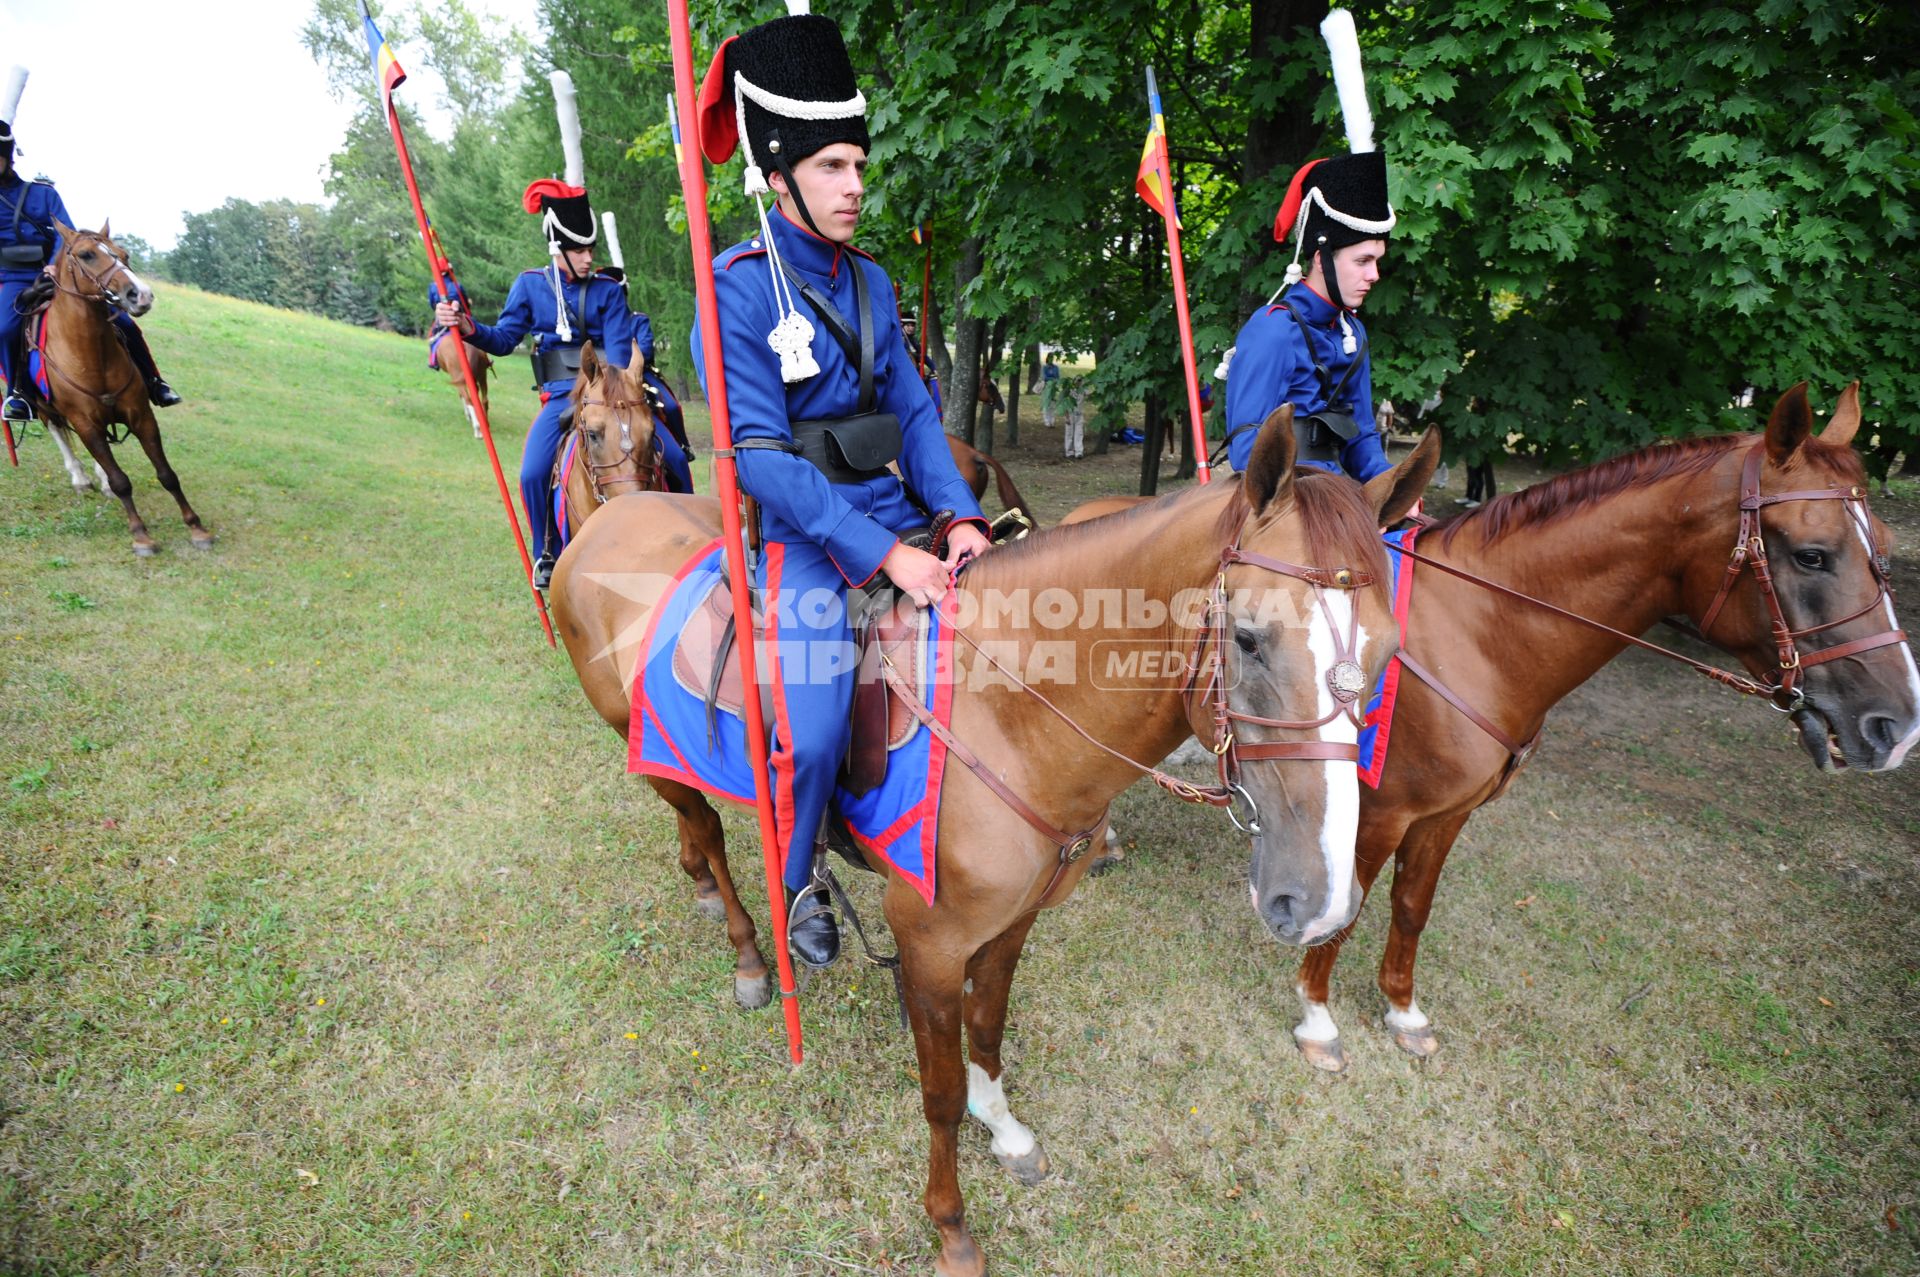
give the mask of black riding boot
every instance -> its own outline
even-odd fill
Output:
[[[790,951],[804,965],[817,969],[830,967],[839,957],[841,942],[837,921],[831,912],[828,892],[817,874],[807,888],[797,893],[788,887],[785,892],[789,912],[788,937]]]
[[[183,401],[160,375],[154,358],[143,334],[136,324],[126,324],[121,329],[128,351],[143,379],[151,404],[155,407],[170,407]]]

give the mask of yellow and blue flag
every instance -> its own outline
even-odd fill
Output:
[[[1136,190],[1143,200],[1164,217],[1171,216],[1176,226],[1180,225],[1176,207],[1171,209],[1172,201],[1162,185],[1162,162],[1166,155],[1166,129],[1159,93],[1150,67],[1147,72],[1152,120],[1136,178]],[[1170,161],[1167,166],[1170,173]]]
[[[377,80],[381,87],[383,105],[392,110],[392,93],[406,78],[406,74],[363,4],[363,19],[364,31]]]

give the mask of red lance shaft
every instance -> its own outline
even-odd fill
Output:
[[[381,36],[362,0],[363,21],[391,132],[431,276],[443,300],[453,301],[465,314],[470,313],[448,260],[441,254],[423,205],[391,90],[406,78]],[[533,566],[496,450],[487,413],[458,327],[452,333],[454,350],[482,436],[542,629],[550,646],[557,646],[544,598],[533,584]]]
[[[1198,480],[1202,484],[1210,483],[1211,473],[1204,415],[1201,407],[1178,219],[1176,195],[1171,179],[1169,153],[1160,97],[1153,71],[1149,65],[1146,73],[1153,123],[1155,158],[1163,197],[1161,210],[1166,231],[1177,317],[1180,334]]]
[[[677,111],[672,111],[673,136],[687,215],[713,437],[713,472],[723,520],[723,538],[735,618],[748,618],[739,628],[752,639],[733,644],[742,679],[746,732],[755,782],[755,795],[787,1037],[792,1063],[803,1061],[801,1026],[788,940],[769,774],[767,738],[758,689],[759,636],[751,622],[749,583],[743,539],[737,467],[733,452],[708,217],[708,194],[699,139],[687,0],[668,0]],[[691,135],[683,145],[680,123],[689,120]]]

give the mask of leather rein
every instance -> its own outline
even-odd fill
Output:
[[[1281,730],[1312,730],[1344,714],[1361,724],[1358,702],[1365,689],[1365,672],[1356,660],[1357,608],[1344,640],[1334,626],[1336,659],[1326,678],[1335,701],[1334,711],[1314,720],[1269,719],[1236,711],[1229,705],[1221,671],[1227,612],[1225,576],[1229,566],[1238,563],[1309,582],[1314,588],[1316,603],[1332,624],[1323,591],[1330,589],[1349,591],[1373,586],[1377,578],[1370,572],[1345,567],[1333,569],[1297,565],[1239,549],[1239,532],[1222,553],[1209,594],[1206,619],[1190,653],[1182,696],[1191,720],[1196,696],[1210,702],[1215,738],[1211,747],[1219,762],[1221,781],[1218,786],[1198,786],[1142,763],[1098,741],[1040,691],[1022,680],[957,625],[951,631],[1017,688],[1035,700],[1095,748],[1147,776],[1162,789],[1184,801],[1225,808],[1237,829],[1252,836],[1260,832],[1258,805],[1240,782],[1240,761],[1326,760],[1358,762],[1358,745],[1323,741],[1267,741],[1239,743],[1232,725],[1237,722]],[[1018,816],[1060,850],[1054,871],[1034,908],[1045,908],[1067,868],[1083,856],[1108,819],[1104,808],[1092,824],[1076,832],[1063,831],[1042,816],[923,705],[917,690],[903,677],[886,654],[881,653],[882,674],[916,719]],[[1212,666],[1204,684],[1200,680],[1203,660]],[[1246,806],[1244,821],[1236,808],[1236,800]]]
[[[1894,598],[1885,546],[1873,538],[1863,488],[1857,486],[1799,490],[1767,495],[1761,492],[1761,471],[1766,445],[1763,438],[1744,457],[1739,496],[1740,526],[1721,586],[1693,635],[1721,650],[1730,651],[1709,633],[1739,578],[1750,565],[1766,608],[1777,653],[1778,675],[1763,680],[1713,666],[1402,546],[1401,554],[1505,597],[1529,604],[1632,645],[1685,664],[1706,677],[1743,694],[1765,696],[1773,708],[1790,716],[1806,707],[1807,699],[1800,683],[1807,668],[1906,641],[1906,631],[1897,629],[1803,653],[1797,641],[1851,622]],[[1870,549],[1869,564],[1877,586],[1875,595],[1865,606],[1839,619],[1795,630],[1787,621],[1775,588],[1759,515],[1766,506],[1810,500],[1840,500]],[[1437,680],[1403,651],[1398,657],[1404,665],[1517,758],[1523,759],[1539,737],[1521,747]]]

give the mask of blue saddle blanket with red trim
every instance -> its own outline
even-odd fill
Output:
[[[1397,695],[1404,671],[1397,655],[1383,672],[1368,701],[1365,725],[1358,737],[1360,777],[1367,784],[1377,790],[1385,767]],[[1412,592],[1414,562],[1401,552],[1402,546],[1411,547],[1421,528],[1390,533],[1383,537],[1389,563],[1393,614],[1399,629],[1400,643],[1405,643]]]
[[[715,796],[752,806],[755,791],[744,717],[716,706],[710,721],[703,693],[690,690],[673,670],[675,648],[688,625],[705,625],[703,606],[711,590],[724,587],[725,550],[717,539],[684,564],[649,622],[633,684],[629,731],[628,772],[672,778]],[[930,731],[916,723],[911,735],[889,752],[884,782],[862,796],[838,787],[832,805],[856,841],[906,878],[930,905],[934,899],[939,798],[947,747]],[[922,635],[923,705],[943,725],[950,720],[953,685],[950,627],[939,611],[923,613],[928,623]],[[758,664],[765,678],[765,655]]]
[[[570,525],[566,499],[566,488],[574,462],[579,435],[570,430],[566,435],[551,498],[553,509],[554,526],[558,533],[558,550],[564,550],[570,542],[573,529]]]
[[[44,352],[46,341],[46,315],[44,311],[32,319],[33,326],[28,341],[27,375],[43,399],[51,400],[51,386]]]

